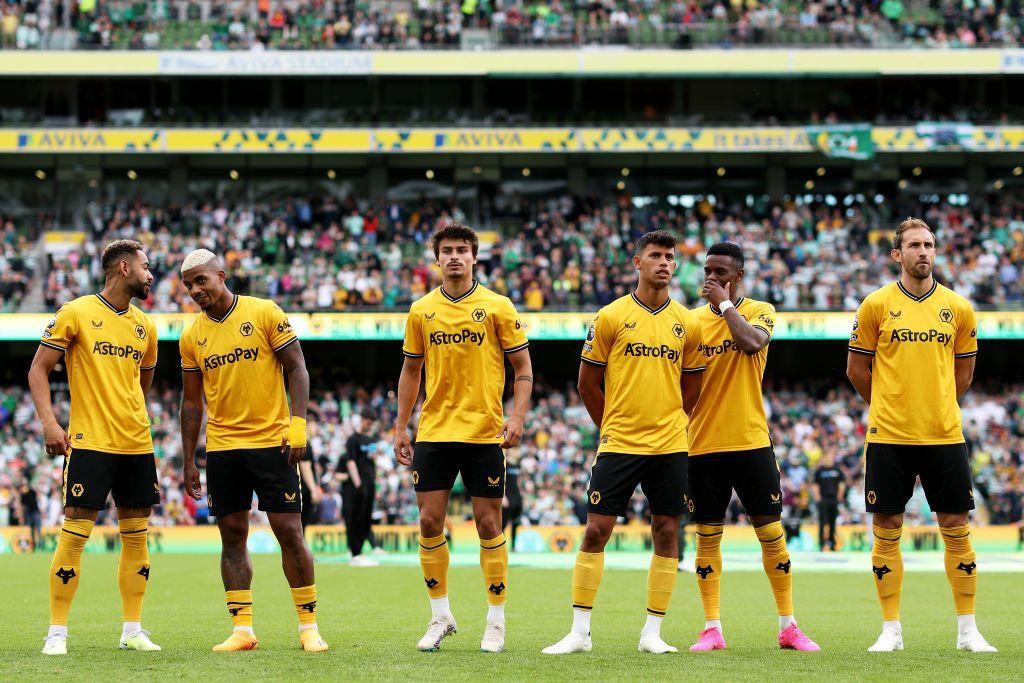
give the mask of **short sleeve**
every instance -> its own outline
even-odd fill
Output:
[[[752,314],[752,318],[749,322],[751,326],[767,334],[769,341],[773,335],[776,316],[776,312],[773,305],[765,302],[758,306]]]
[[[265,327],[267,338],[274,352],[277,353],[298,339],[287,316],[277,304],[270,302],[267,306],[265,317]]]
[[[46,347],[60,351],[66,351],[77,335],[78,329],[78,318],[71,306],[65,303],[57,312],[53,320],[48,324],[41,337],[40,344]]]
[[[141,363],[141,370],[146,371],[155,369],[157,364],[158,350],[158,345],[157,330],[152,318],[146,316],[145,325],[148,331],[147,338],[148,344]]]
[[[181,368],[183,372],[196,372],[201,371],[194,353],[191,336],[188,331],[179,338],[179,352],[181,360]]]
[[[703,372],[706,368],[706,360],[700,348],[703,340],[702,335],[702,326],[699,320],[695,316],[691,316],[685,331],[683,349],[682,372],[686,373],[697,372]]]
[[[969,303],[965,303],[959,317],[958,327],[954,344],[954,358],[966,358],[976,356],[978,351],[977,334],[977,325],[975,312]]]
[[[590,364],[603,367],[607,365],[609,355],[615,339],[615,325],[606,311],[600,311],[591,324],[583,348],[581,359]]]
[[[855,315],[848,349],[849,351],[874,356],[877,345],[879,328],[878,317],[870,297],[864,300]]]
[[[503,352],[509,354],[527,348],[529,344],[523,324],[513,303],[508,298],[504,298],[500,308],[497,322],[498,328],[498,336]]]
[[[414,309],[411,309],[406,321],[405,334],[403,345],[403,354],[408,357],[417,358],[423,357],[425,352],[422,331],[422,327],[421,314]]]

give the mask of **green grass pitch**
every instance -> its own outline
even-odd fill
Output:
[[[261,647],[249,653],[213,654],[209,649],[230,632],[215,555],[155,555],[143,622],[164,650],[158,653],[118,652],[120,605],[116,584],[116,555],[87,555],[71,618],[68,657],[44,657],[40,652],[47,623],[47,556],[0,556],[0,672],[5,680],[196,680],[347,679],[565,680],[818,680],[1012,680],[1020,677],[1024,650],[1018,631],[1024,587],[1021,573],[981,575],[978,626],[1001,653],[990,655],[956,652],[952,599],[943,573],[912,573],[907,575],[903,601],[904,653],[870,654],[865,651],[880,631],[880,616],[869,574],[796,572],[796,613],[802,628],[824,648],[820,654],[779,651],[776,638],[777,620],[767,580],[756,571],[723,574],[723,622],[729,650],[702,654],[685,652],[703,624],[693,575],[681,573],[662,635],[683,651],[674,655],[641,655],[635,650],[645,615],[646,576],[644,571],[610,570],[605,574],[593,619],[593,653],[559,657],[542,656],[539,650],[563,637],[570,624],[570,571],[513,567],[510,578],[506,653],[495,655],[477,651],[487,609],[479,568],[453,567],[450,579],[452,607],[459,624],[458,634],[446,640],[440,653],[419,653],[414,648],[429,619],[429,608],[417,567],[350,568],[343,563],[318,562],[319,624],[332,650],[322,655],[298,651],[296,616],[276,557],[254,556],[255,625]]]

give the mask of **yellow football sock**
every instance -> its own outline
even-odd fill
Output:
[[[705,524],[697,523],[696,528],[697,547],[695,562],[695,572],[706,621],[720,620],[720,595],[722,564],[721,545],[723,530],[723,524]]]
[[[902,528],[888,529],[873,525],[872,570],[875,576],[875,581],[884,621],[898,621],[900,617],[900,606],[904,568],[900,546]]]
[[[118,572],[118,584],[122,600],[123,621],[140,622],[144,597],[150,573],[150,562],[148,550],[148,518],[143,518],[119,519],[119,527],[121,542],[121,551]]]
[[[755,528],[755,532],[761,544],[763,567],[771,585],[777,606],[778,614],[782,616],[789,616],[794,614],[792,582],[792,567],[790,557],[786,546],[785,533],[781,522],[777,521]]]
[[[94,525],[93,520],[81,519],[65,519],[50,569],[50,625],[66,625],[72,601],[79,584],[81,557],[86,543]]]
[[[307,586],[290,589],[300,625],[311,624],[316,624],[317,591],[315,584]]]
[[[252,628],[253,624],[253,613],[252,590],[229,590],[225,592],[226,596],[227,609],[233,620],[233,626],[238,627],[245,627]]]
[[[508,548],[504,534],[490,540],[480,540],[480,563],[483,573],[485,586],[487,587],[487,602],[492,605],[500,605],[506,602],[506,591],[508,583]]]
[[[678,562],[676,558],[670,558],[652,555],[648,576],[647,607],[647,612],[652,615],[662,617],[666,614],[672,595],[676,578]]]
[[[976,556],[971,543],[969,525],[953,527],[939,527],[945,546],[945,570],[952,589],[955,606],[958,615],[974,614],[977,579]]]
[[[580,551],[577,554],[572,577],[572,600],[574,609],[592,610],[594,605],[597,592],[603,577],[604,565],[604,553],[591,553]]]
[[[436,537],[430,538],[419,537],[420,547],[419,553],[421,568],[430,598],[441,598],[448,594],[447,580],[450,556],[447,542],[443,534]]]

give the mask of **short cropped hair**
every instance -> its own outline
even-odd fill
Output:
[[[479,249],[479,239],[475,231],[471,228],[465,225],[458,223],[452,223],[437,231],[431,238],[432,248],[436,258],[439,258],[439,253],[440,243],[444,240],[464,240],[470,244],[473,256],[476,257]]]
[[[902,247],[903,234],[908,230],[915,229],[926,229],[932,234],[933,240],[937,241],[934,232],[926,222],[921,219],[912,217],[908,217],[897,226],[893,239],[892,248],[899,251]]]
[[[139,241],[126,239],[124,240],[118,240],[110,243],[103,249],[101,260],[101,267],[105,274],[109,274],[120,261],[126,256],[135,256],[137,252],[144,251],[144,247]]]
[[[637,241],[636,250],[636,256],[642,254],[648,245],[654,245],[674,249],[677,243],[675,236],[670,232],[666,230],[658,230],[646,233]]]
[[[744,268],[744,255],[741,247],[737,244],[733,242],[723,241],[713,245],[708,249],[707,256],[721,255],[731,257],[735,262],[738,268]]]

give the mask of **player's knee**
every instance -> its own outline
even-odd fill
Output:
[[[475,520],[478,534],[481,539],[492,539],[497,537],[502,531],[500,514],[498,515],[487,515],[479,517]]]
[[[609,539],[611,530],[589,521],[585,529],[583,543],[581,547],[586,549],[585,552],[599,552],[603,550]]]
[[[656,549],[669,548],[676,546],[678,543],[678,523],[672,521],[671,523],[660,521],[658,522],[652,522],[651,532],[653,541]]]
[[[442,534],[444,530],[444,513],[438,514],[431,511],[421,510],[420,515],[420,532],[422,537],[429,538],[433,538]]]

